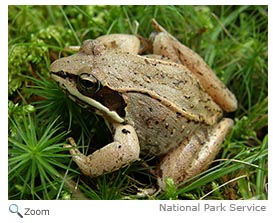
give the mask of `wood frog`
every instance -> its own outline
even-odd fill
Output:
[[[74,140],[70,138],[72,157],[84,174],[93,177],[117,170],[139,159],[140,155],[149,156],[159,156],[163,157],[158,167],[158,184],[164,190],[166,178],[172,178],[176,185],[205,170],[217,154],[223,141],[233,125],[233,121],[228,118],[223,118],[223,111],[231,112],[237,109],[237,101],[235,97],[216,76],[200,56],[179,42],[154,20],[151,21],[155,31],[152,35],[153,55],[137,55],[141,47],[139,38],[133,35],[115,34],[103,36],[93,40],[86,40],[78,52],[70,56],[58,59],[51,64],[50,70],[52,78],[64,89],[71,99],[85,108],[91,108],[106,121],[113,135],[113,142],[87,156],[83,155],[75,146]]]

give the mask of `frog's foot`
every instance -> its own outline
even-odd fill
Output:
[[[176,185],[196,175],[205,170],[215,157],[221,147],[222,143],[229,132],[233,125],[233,120],[226,118],[221,121],[215,125],[211,127],[203,127],[197,130],[192,136],[188,138],[177,148],[173,150],[164,157],[160,165],[160,175],[158,179],[158,184],[164,191],[165,187],[165,182],[167,178],[172,178]]]
[[[68,145],[71,147],[70,152],[72,156],[73,161],[76,162],[82,172],[86,175],[94,177],[110,172],[114,171],[130,163],[139,159],[139,155],[140,149],[137,135],[133,127],[129,125],[124,125],[120,124],[115,127],[114,141],[100,149],[91,154],[87,156],[83,154],[76,148],[73,147],[77,146],[72,138],[67,139],[70,141],[71,145]]]

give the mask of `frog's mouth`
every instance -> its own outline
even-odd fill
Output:
[[[79,88],[77,83],[78,79],[78,76],[61,71],[62,72],[51,72],[51,77],[57,82],[58,82],[61,88],[64,89],[70,98],[81,106],[85,108],[90,108],[100,115],[104,117],[108,117],[112,119],[117,122],[122,123],[124,122],[126,104],[121,94],[113,90],[106,86],[101,86],[100,90],[94,93],[88,93],[87,91],[83,91],[80,87]]]

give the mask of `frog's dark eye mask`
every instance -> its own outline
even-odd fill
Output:
[[[108,87],[102,85],[98,79],[93,75],[88,73],[83,73],[78,76],[77,85],[78,90],[84,95],[92,98],[99,102],[106,107],[111,111],[115,111],[119,114],[118,115],[124,118],[125,116],[125,110],[126,104],[121,94],[113,90]]]
[[[125,110],[126,104],[121,94],[113,90],[106,86],[104,86],[99,82],[95,76],[89,73],[83,73],[79,75],[70,74],[63,71],[57,72],[51,72],[53,78],[61,84],[60,78],[62,81],[61,87],[65,88],[74,99],[74,100],[78,101],[80,105],[87,105],[95,109],[99,113],[108,113],[107,110],[110,110],[108,115],[113,116],[116,121],[122,122],[125,115]],[[112,114],[116,111],[116,115]]]

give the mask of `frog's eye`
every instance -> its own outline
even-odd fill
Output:
[[[93,94],[97,92],[101,89],[101,85],[99,81],[98,81],[96,77],[91,74],[87,73],[81,73],[78,77],[78,86],[79,90],[84,91],[86,93]]]

